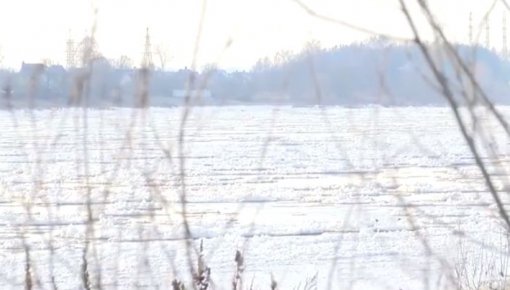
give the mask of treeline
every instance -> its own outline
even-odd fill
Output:
[[[61,66],[47,66],[39,64],[22,64],[20,71],[0,71],[0,79],[2,86],[3,105],[23,105],[28,103],[43,105],[79,105],[86,101],[91,106],[113,105],[122,106],[136,106],[141,104],[139,98],[147,90],[151,106],[166,106],[182,104],[187,92],[192,92],[197,104],[282,104],[305,105],[319,104],[358,105],[376,104],[387,105],[439,105],[444,104],[436,83],[416,46],[396,44],[380,39],[362,43],[324,49],[317,43],[311,42],[299,53],[280,52],[273,59],[263,58],[250,71],[227,71],[211,66],[200,71],[192,71],[186,68],[176,71],[165,71],[154,69],[143,71],[114,64],[101,56],[93,61],[90,69],[65,69]],[[475,74],[481,85],[497,103],[509,104],[510,64],[507,59],[485,48],[457,45],[456,49]],[[459,68],[452,65],[438,45],[429,47],[434,58],[441,61],[451,83],[462,83],[458,73]],[[455,91],[459,96],[470,89],[458,84]]]
[[[297,55],[284,54],[283,59],[271,62],[267,59],[260,61],[253,70],[244,74],[245,85],[244,89],[235,88],[240,92],[253,92],[246,97],[252,97],[254,101],[260,100],[259,96],[280,97],[283,102],[298,104],[318,104],[363,105],[370,104],[393,105],[441,105],[445,103],[435,79],[417,47],[413,45],[399,45],[383,40],[375,40],[366,43],[323,49],[313,44]],[[455,49],[488,95],[497,103],[510,104],[510,62],[505,58],[490,50],[480,47],[457,45]],[[473,91],[464,74],[459,74],[460,68],[454,65],[449,56],[438,46],[431,45],[429,48],[433,57],[442,64],[442,68],[459,99],[465,94],[469,94]]]

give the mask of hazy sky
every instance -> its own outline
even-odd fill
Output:
[[[19,67],[21,61],[36,62],[46,58],[58,63],[65,63],[66,41],[70,35],[77,41],[90,31],[95,19],[97,19],[97,40],[101,53],[109,58],[116,58],[120,55],[127,55],[137,64],[143,55],[145,28],[150,28],[154,52],[158,46],[169,56],[168,67],[175,68],[191,65],[203,0],[18,0],[0,2],[0,49],[4,65],[15,68]],[[369,35],[314,18],[292,0],[208,0],[206,4],[203,35],[198,56],[199,65],[214,63],[229,69],[250,67],[261,57],[274,55],[278,50],[299,51],[308,40],[318,40],[324,47],[366,40]],[[374,30],[398,36],[409,36],[409,30],[396,0],[308,0],[302,1],[321,14]],[[472,11],[475,25],[492,4],[492,0],[433,0],[431,5],[450,37],[456,41],[467,42],[469,12]],[[501,48],[503,4],[498,3],[491,19],[491,45]],[[228,40],[232,41],[231,46],[226,48]]]

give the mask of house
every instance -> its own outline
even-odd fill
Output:
[[[172,92],[172,97],[176,99],[185,99],[189,94],[190,98],[196,99],[194,98],[202,98],[209,99],[212,97],[212,93],[208,90],[207,89],[199,90],[194,90],[178,89],[174,89]]]
[[[23,62],[18,75],[17,92],[21,94],[21,95],[30,93],[30,91],[35,82],[36,95],[41,97],[50,98],[62,97],[65,93],[67,71],[62,65],[51,65],[49,66],[42,63],[27,63]]]
[[[214,100],[210,91],[205,89],[201,90],[173,89],[172,92],[171,97],[165,96],[153,96],[151,99],[151,105],[160,106],[176,106],[183,105],[188,95],[189,97],[189,101],[194,105],[198,105],[213,104]]]
[[[43,74],[46,69],[46,65],[42,63],[28,63],[22,62],[22,64],[19,73],[20,76],[26,78],[34,77]]]

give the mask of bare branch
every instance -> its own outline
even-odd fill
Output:
[[[477,149],[472,136],[468,132],[466,126],[459,111],[459,106],[451,90],[447,79],[443,73],[439,69],[437,65],[433,60],[428,49],[422,40],[419,34],[415,24],[404,1],[403,0],[399,0],[404,14],[412,30],[415,37],[415,41],[423,55],[434,76],[442,88],[442,92],[449,104],[454,114],[455,119],[464,138],[472,154],[490,192],[498,208],[500,215],[509,229],[510,227],[510,219],[502,201],[485,166]],[[427,6],[420,0],[418,0],[422,6],[422,8],[426,10],[428,15],[430,12]],[[473,79],[475,78],[471,75]]]
[[[327,22],[333,23],[361,32],[377,36],[382,36],[393,40],[406,42],[411,40],[411,39],[383,33],[375,31],[359,26],[355,25],[339,19],[334,18],[318,13],[310,7],[302,2],[301,0],[292,0],[297,4],[303,9],[310,15],[317,18]]]

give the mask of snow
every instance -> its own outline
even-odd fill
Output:
[[[235,269],[234,256],[237,249],[244,251],[246,264],[245,285],[255,276],[255,284],[267,288],[272,273],[282,289],[291,288],[317,275],[318,288],[385,289],[419,289],[451,286],[448,279],[464,257],[471,262],[467,267],[475,267],[483,263],[500,267],[506,259],[504,229],[485,185],[448,109],[442,108],[241,107],[194,107],[184,130],[184,154],[187,218],[196,246],[203,239],[207,263],[212,269],[213,279],[220,289],[228,288]],[[64,109],[0,112],[0,262],[5,265],[0,272],[2,289],[19,289],[24,279],[23,234],[32,252],[31,257],[38,288],[49,289],[52,264],[58,289],[76,289],[80,287],[81,254],[85,243],[87,218],[85,202],[90,193],[95,220],[93,245],[100,263],[103,289],[113,289],[116,283],[122,289],[168,287],[175,276],[184,277],[187,267],[182,216],[179,141],[182,108],[152,108],[145,110],[113,108],[106,110]],[[487,120],[487,124],[496,138],[494,142],[499,163],[489,165],[499,190],[505,190],[509,156],[506,150],[509,141],[493,121]],[[91,277],[96,277],[97,263],[91,258]],[[475,258],[481,253],[488,253],[482,262]],[[490,161],[491,155],[483,151],[483,157]],[[50,243],[55,252],[50,255]],[[501,108],[508,115],[510,109]]]

